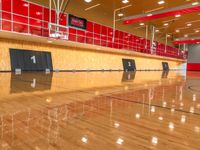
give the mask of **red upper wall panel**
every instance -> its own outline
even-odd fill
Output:
[[[59,21],[60,25],[65,26],[67,26],[67,15],[63,13],[60,13],[60,16]]]
[[[187,40],[182,40],[174,41],[173,44],[187,44],[196,43],[200,42],[200,39],[191,39]]]
[[[2,10],[5,11],[11,12],[11,0],[2,0]]]
[[[90,32],[93,32],[94,29],[93,24],[92,22],[88,21],[87,22],[87,29],[86,30]]]
[[[200,63],[188,63],[187,66],[187,71],[200,71]]]
[[[2,16],[0,24],[1,29],[5,31],[15,32],[28,34],[40,36],[45,37],[50,37],[51,33],[55,33],[56,29],[52,24],[52,27],[49,31],[49,22],[56,23],[56,12],[53,10],[51,10],[51,20],[49,17],[49,8],[38,5],[29,1],[21,0],[1,0],[2,4]],[[150,53],[150,41],[144,38],[133,35],[132,34],[117,30],[114,31],[111,27],[109,27],[96,23],[87,20],[87,27],[86,31],[75,28],[69,27],[69,31],[67,24],[67,15],[69,14],[61,13],[59,21],[60,25],[65,26],[59,28],[59,31],[62,31],[62,34],[71,41],[97,45],[114,48],[130,50],[131,51],[136,51],[146,53]],[[157,43],[156,52],[157,55],[174,57],[175,58],[183,58],[183,56],[178,54],[179,50],[177,48],[167,47],[167,53],[164,52],[165,46],[161,44]]]
[[[14,5],[13,9],[13,13],[18,14],[25,16],[28,16],[28,12],[29,4],[28,3],[21,0],[13,0],[13,7]],[[18,7],[15,7],[16,6]]]
[[[33,18],[41,20],[43,19],[43,7],[33,4],[30,4],[29,8],[30,12],[30,17]]]
[[[95,23],[94,26],[94,33],[96,34],[100,34],[101,32],[101,26],[100,25]]]
[[[194,7],[182,9],[171,11],[169,11],[161,13],[155,14],[151,16],[145,16],[147,15],[139,17],[125,20],[123,23],[126,24],[130,24],[138,22],[153,20],[166,17],[174,16],[178,14],[184,14],[196,12],[200,12],[200,6],[196,6]]]

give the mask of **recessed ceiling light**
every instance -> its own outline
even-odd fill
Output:
[[[159,32],[158,28],[156,31],[157,32]]]
[[[197,33],[199,33],[200,31],[199,30],[194,31]]]
[[[122,3],[126,4],[129,3],[129,0],[122,0]]]
[[[193,25],[190,23],[187,24],[188,27]]]
[[[152,16],[152,14],[147,14],[147,16]]]
[[[125,15],[123,13],[119,13],[118,16],[121,17]]]
[[[186,35],[185,33],[184,37],[188,37],[187,33]]]
[[[144,24],[145,23],[140,23],[140,26],[143,26]]]
[[[92,2],[92,0],[83,0],[88,3]]]
[[[194,6],[199,4],[199,2],[193,2],[192,5]]]
[[[179,14],[175,15],[176,18],[181,17],[181,16],[182,15]]]
[[[157,4],[161,5],[165,3],[165,1],[163,0],[161,0],[157,2],[159,3]]]
[[[164,26],[168,26],[170,24],[166,23],[165,22]]]
[[[177,33],[181,32],[179,31],[181,30],[176,30]]]

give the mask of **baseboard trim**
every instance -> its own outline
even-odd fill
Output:
[[[118,70],[113,70],[115,69],[111,70],[113,69],[106,70],[103,69],[99,70],[51,70],[51,72],[123,72],[125,71],[120,69]],[[163,71],[165,70],[155,69],[138,69],[134,71],[145,71],[143,72],[152,71]],[[15,71],[7,70],[0,70],[0,72],[5,73],[13,72]],[[170,71],[180,71],[183,69],[169,69],[171,70],[167,70]],[[44,71],[38,70],[40,71],[21,71],[24,72],[46,72]]]

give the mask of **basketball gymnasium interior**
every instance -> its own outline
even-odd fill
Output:
[[[200,0],[194,0],[0,0],[0,149],[7,150],[134,150],[200,150]]]

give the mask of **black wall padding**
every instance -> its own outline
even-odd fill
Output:
[[[48,69],[53,70],[51,54],[50,52],[42,52],[38,51],[24,50],[14,49],[10,49],[10,53],[11,67],[12,71],[15,71],[16,67],[17,69],[21,69],[23,71],[45,71],[45,69]]]
[[[136,71],[136,67],[135,60],[129,59],[122,59],[122,60],[124,71],[128,72],[126,71]]]
[[[169,69],[170,71],[169,66],[167,62],[162,62],[163,70],[165,71],[169,71]]]

